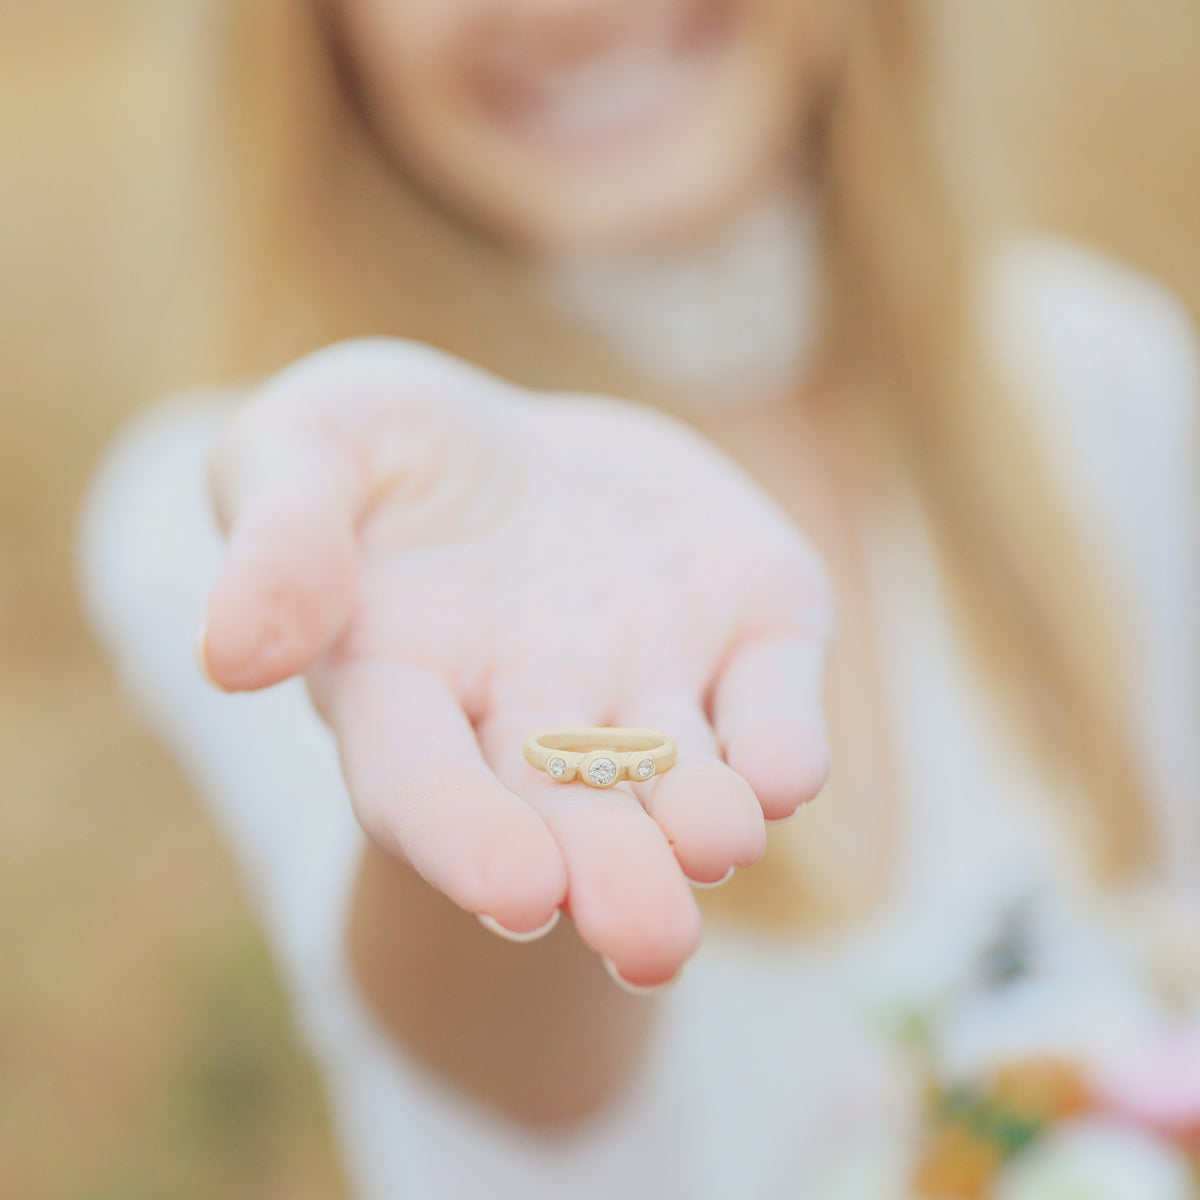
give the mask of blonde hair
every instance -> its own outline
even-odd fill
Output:
[[[1025,735],[1047,761],[1072,774],[1087,805],[1080,816],[1100,876],[1127,875],[1150,865],[1156,847],[1151,815],[1124,705],[1127,668],[1115,618],[1093,565],[1004,376],[983,345],[973,298],[982,245],[970,237],[972,227],[945,178],[927,116],[925,39],[911,4],[875,2],[859,8],[861,23],[831,121],[827,187],[836,307],[831,316],[843,363],[859,362],[873,378],[878,418],[917,484],[975,647]]]
[[[912,3],[868,0],[848,6],[854,26],[847,57],[814,123],[815,165],[822,181],[828,289],[822,372],[847,383],[837,394],[858,398],[848,422],[912,480],[921,496],[973,645],[1010,718],[1046,761],[1076,782],[1063,793],[1085,797],[1076,814],[1101,879],[1131,873],[1148,865],[1155,842],[1122,701],[1124,670],[1116,629],[1081,543],[995,368],[987,360],[971,317],[976,248],[959,199],[944,177],[927,114],[925,36]],[[347,336],[388,333],[425,340],[530,386],[605,390],[655,400],[654,385],[624,373],[586,335],[543,306],[516,259],[459,226],[406,184],[375,144],[342,85],[315,6],[288,0],[240,0],[227,6],[217,44],[233,49],[216,92],[228,103],[217,124],[214,184],[206,196],[207,219],[224,239],[205,261],[212,302],[182,353],[184,382],[255,378],[320,345]],[[820,909],[819,900],[782,860],[769,858],[748,888],[722,890],[763,921]]]

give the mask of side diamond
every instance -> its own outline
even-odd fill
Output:
[[[548,773],[555,778],[560,778],[567,772],[567,765],[564,759],[560,757],[553,757],[548,761],[547,766]]]
[[[650,759],[643,759],[638,764],[636,770],[639,777],[645,779],[650,777],[654,771],[654,762]]]

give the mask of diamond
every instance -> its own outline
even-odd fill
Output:
[[[587,769],[588,779],[597,786],[606,787],[613,783],[617,776],[617,766],[611,759],[602,757],[594,760],[590,763]]]
[[[555,778],[560,778],[567,773],[567,765],[564,759],[560,757],[552,757],[547,764],[547,769],[550,775]]]
[[[639,777],[643,779],[649,778],[654,773],[654,764],[652,760],[647,758],[640,761],[637,766],[636,770]]]

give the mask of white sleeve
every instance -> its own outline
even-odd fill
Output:
[[[1010,246],[997,262],[989,327],[996,331],[1003,360],[1015,364],[1056,469],[1061,471],[1078,526],[1088,535],[1127,623],[1136,672],[1133,711],[1171,857],[1169,868],[1174,883],[1192,888],[1200,883],[1200,592],[1200,371],[1195,332],[1184,309],[1161,285],[1096,253],[1064,240],[1046,237],[1027,239]]]
[[[209,451],[231,408],[228,400],[211,396],[174,400],[139,415],[114,439],[96,472],[83,508],[78,541],[78,573],[88,616],[123,685],[144,719],[171,749],[229,840],[259,916],[282,943],[285,970],[309,979],[321,975],[333,932],[331,924],[361,843],[346,800],[332,738],[316,716],[298,679],[256,694],[225,695],[204,681],[195,662],[195,639],[222,552],[222,540],[210,511],[206,482]]]

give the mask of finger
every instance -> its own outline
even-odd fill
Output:
[[[768,820],[783,820],[820,791],[829,775],[829,748],[822,708],[825,653],[820,644],[807,637],[786,635],[750,641],[733,656],[714,685],[711,697],[713,724],[727,763],[752,786]]]
[[[683,690],[643,700],[622,717],[624,723],[661,730],[675,741],[678,752],[677,764],[664,774],[634,786],[646,808],[666,836],[684,873],[695,882],[712,884],[725,881],[736,866],[748,866],[758,861],[766,850],[766,838],[762,809],[751,786],[722,760],[716,739],[697,699]]]
[[[212,489],[215,506],[231,534],[228,550],[209,602],[199,650],[202,666],[215,682],[229,691],[270,686],[303,670],[331,645],[350,619],[356,596],[356,525],[366,506],[368,489],[349,446],[321,429],[297,406],[287,406],[277,394],[270,403],[254,407],[232,425],[212,461]]]
[[[570,914],[583,941],[609,960],[623,981],[641,987],[656,986],[674,978],[699,943],[700,912],[665,837],[626,784],[599,790],[578,782],[560,784],[526,763],[521,752],[524,739],[532,731],[564,722],[561,709],[551,715],[535,709],[508,708],[490,715],[479,727],[480,742],[486,758],[502,781],[526,799],[548,826],[566,862]]]
[[[338,737],[346,783],[360,824],[379,846],[407,860],[430,884],[468,911],[488,917],[507,930],[520,935],[547,925],[565,896],[567,878],[563,858],[543,821],[525,802],[502,785],[483,760],[473,729],[452,694],[438,681],[406,665],[377,661],[353,661],[315,671],[312,682],[315,700]]]

